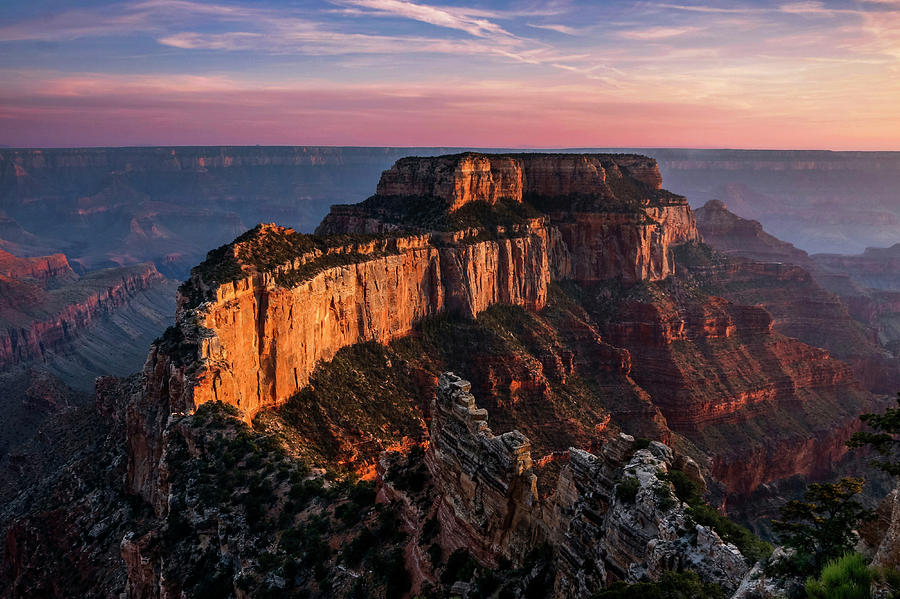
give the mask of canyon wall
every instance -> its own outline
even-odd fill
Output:
[[[386,342],[408,333],[420,319],[446,310],[474,316],[495,303],[509,303],[535,310],[544,306],[551,274],[583,281],[618,278],[628,281],[665,278],[671,271],[670,247],[697,237],[693,219],[684,201],[673,196],[660,205],[648,203],[642,215],[586,214],[572,225],[558,229],[541,217],[517,225],[389,238],[375,243],[328,249],[327,256],[294,257],[268,271],[258,270],[212,289],[215,298],[191,316],[203,339],[196,340],[204,367],[181,387],[192,395],[178,402],[187,406],[218,399],[237,406],[251,418],[261,407],[278,405],[304,386],[316,362],[330,359],[339,348],[365,341]],[[650,194],[659,188],[659,177],[652,160],[634,156],[587,156],[583,155],[509,156],[463,154],[449,157],[401,160],[382,177],[378,193],[404,196],[435,195],[446,202],[448,211],[474,201],[522,200],[524,194],[582,193],[612,193],[603,185],[609,168],[615,170],[615,177],[644,185]],[[334,233],[360,234],[358,220],[333,224]],[[265,227],[258,230],[256,244],[270,235],[284,235],[284,230]],[[339,256],[354,257],[334,267],[327,261]],[[191,279],[195,288],[208,287],[199,275]],[[609,221],[597,230],[593,216]],[[230,251],[243,252],[239,243]],[[639,178],[624,174],[633,170]]]
[[[6,297],[12,303],[4,308],[3,317],[5,325],[0,333],[0,367],[8,367],[17,363],[43,359],[48,352],[63,350],[82,331],[91,327],[94,321],[122,307],[139,292],[161,284],[164,278],[151,264],[144,264],[117,271],[94,273],[70,285],[45,292],[9,278],[0,278],[0,290],[9,290],[15,297]],[[39,260],[35,265],[37,273],[30,270],[25,274],[50,277],[47,264]],[[62,269],[61,273],[74,275],[71,270]],[[25,300],[26,305],[19,304],[19,300]]]
[[[560,269],[561,278],[572,278],[582,283],[589,283],[618,278],[627,284],[643,281],[656,281],[664,279],[674,272],[672,249],[681,244],[700,239],[692,212],[686,204],[673,203],[669,205],[645,208],[643,214],[612,212],[582,212],[571,214],[552,213],[552,221],[560,236],[570,260],[570,272]]]
[[[826,349],[834,356],[850,364],[865,387],[877,393],[893,393],[900,385],[900,362],[888,349],[893,338],[891,320],[896,317],[898,305],[889,292],[866,289],[862,281],[867,269],[853,259],[863,257],[844,257],[848,264],[843,272],[836,267],[838,260],[828,256],[811,256],[765,232],[759,222],[741,218],[728,210],[723,202],[711,201],[696,212],[698,228],[709,246],[736,259],[726,260],[686,256],[680,263],[684,274],[695,278],[711,292],[738,303],[762,305],[773,316],[775,330],[814,346]]]
[[[417,233],[384,211],[408,209],[404,204],[379,204],[376,212],[365,201],[350,220],[334,212],[329,237],[308,237],[272,225],[261,226],[211,254],[183,288],[177,326],[153,347],[146,371],[148,405],[133,412],[132,489],[150,498],[157,478],[154,440],[165,426],[165,413],[190,411],[206,401],[219,400],[238,407],[248,420],[265,408],[277,407],[306,387],[317,364],[332,359],[341,348],[367,341],[385,343],[409,334],[424,318],[448,311],[473,318],[498,302],[540,311],[547,303],[549,282],[572,280],[583,287],[578,300],[597,322],[592,344],[578,341],[586,355],[573,357],[572,364],[590,361],[593,347],[609,345],[626,367],[620,374],[635,401],[608,409],[637,430],[659,429],[659,438],[669,439],[673,430],[684,435],[710,456],[709,466],[731,492],[746,493],[764,482],[797,474],[823,474],[845,451],[841,439],[870,405],[850,367],[831,358],[827,352],[776,333],[769,312],[757,306],[736,304],[673,281],[675,251],[700,240],[694,217],[684,198],[659,190],[654,168],[638,158],[566,156],[479,156],[466,154],[436,159],[406,159],[385,174],[380,191],[400,194],[444,194],[442,209],[453,215],[474,202],[535,199],[552,208],[546,217],[519,219],[519,223]],[[586,199],[577,194],[547,198],[544,192],[575,189],[569,180],[586,168],[594,194]],[[393,232],[372,238],[364,235],[372,222],[392,222]],[[753,466],[742,473],[737,466],[750,458]],[[795,450],[803,457],[790,461],[782,458]],[[498,364],[493,380],[510,367]],[[521,189],[521,198],[506,196]],[[733,447],[722,439],[737,438]]]
[[[45,284],[58,279],[71,279],[77,277],[64,254],[23,258],[17,257],[7,252],[0,250],[0,275],[14,279],[26,279],[35,281],[41,284]]]
[[[540,310],[546,302],[549,272],[546,230],[538,226],[495,240],[468,242],[460,238],[455,245],[445,245],[455,236],[443,236],[441,243],[427,236],[394,238],[366,256],[359,245],[347,250],[355,255],[354,261],[337,266],[325,266],[287,288],[277,284],[276,276],[291,276],[293,268],[286,268],[276,273],[257,273],[217,288],[215,301],[204,305],[196,314],[199,326],[215,335],[204,339],[199,356],[206,367],[193,379],[192,394],[193,406],[213,399],[233,404],[252,417],[260,408],[278,405],[304,386],[317,362],[330,359],[340,348],[366,341],[386,342],[409,333],[421,319],[448,310],[473,317],[498,301]],[[260,235],[265,237],[271,229],[261,228]]]

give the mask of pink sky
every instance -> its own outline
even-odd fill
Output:
[[[211,4],[192,0],[148,0],[127,5],[87,6],[39,18],[26,12],[0,24],[0,48],[10,59],[0,70],[0,144],[15,146],[166,145],[236,144],[527,147],[708,147],[900,150],[900,1],[701,4],[608,3],[602,12],[570,1],[528,5],[528,10],[493,3],[463,6],[396,0],[345,0],[301,11],[256,3]]]

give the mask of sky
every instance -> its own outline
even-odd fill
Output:
[[[704,147],[861,150],[900,150],[900,0],[823,0],[742,2],[525,0],[519,1],[437,0],[320,0],[268,1],[140,0],[132,2],[52,0],[0,1],[0,145],[18,147],[158,145],[321,145],[563,148],[568,147]]]

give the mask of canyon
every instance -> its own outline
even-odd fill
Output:
[[[713,248],[737,259],[716,264],[707,259],[694,263],[686,262],[685,267],[715,293],[739,303],[762,305],[773,316],[776,329],[809,344],[827,349],[834,356],[852,365],[863,385],[875,392],[892,394],[900,385],[897,373],[898,360],[890,345],[894,339],[890,323],[896,316],[890,292],[866,287],[862,280],[855,282],[855,276],[865,277],[866,269],[853,263],[859,258],[807,254],[765,232],[758,222],[742,218],[730,212],[722,202],[712,201],[697,211],[698,227],[704,238]],[[841,270],[835,263],[855,265]],[[888,267],[881,265],[882,273]]]
[[[34,565],[65,549],[46,542],[50,530],[84,548],[82,571],[102,572],[102,582],[71,581],[86,593],[157,597],[248,588],[345,595],[360,589],[390,597],[391,572],[407,572],[406,592],[474,593],[490,570],[497,585],[524,593],[534,583],[560,597],[582,597],[615,582],[657,578],[674,563],[690,563],[702,580],[734,591],[756,558],[753,548],[689,517],[689,508],[666,476],[687,476],[722,512],[760,488],[795,477],[821,479],[832,476],[846,454],[845,439],[859,427],[858,414],[881,408],[899,368],[874,335],[817,281],[812,258],[714,203],[694,212],[684,197],[665,190],[656,161],[634,154],[467,153],[402,159],[383,173],[375,194],[359,204],[334,206],[312,236],[275,224],[261,224],[208,253],[179,288],[175,323],[152,343],[141,374],[97,380],[95,413],[80,415],[92,442],[64,464],[23,465],[5,475],[28,490],[0,513],[7,534],[0,575],[14,596],[47,590],[56,567],[39,574]],[[3,267],[45,294],[90,278],[53,256]],[[9,341],[8,361],[32,359],[59,340],[52,325]],[[101,310],[163,277],[145,264],[137,277],[87,303]],[[60,495],[79,507],[78,517],[51,527]],[[214,170],[232,165],[224,153],[190,165]],[[85,531],[79,517],[104,523],[98,531]],[[89,485],[72,482],[78,468],[90,473]],[[247,163],[262,160],[259,153],[245,149]],[[21,454],[37,459],[39,444]]]
[[[204,402],[218,400],[238,407],[249,421],[264,409],[278,408],[305,387],[319,361],[331,359],[343,347],[366,341],[386,343],[414,332],[416,323],[446,311],[473,318],[497,302],[539,311],[547,305],[549,285],[575,285],[595,338],[626,351],[616,376],[655,423],[657,437],[667,441],[680,434],[700,449],[708,468],[727,493],[745,494],[765,483],[796,475],[825,476],[846,451],[841,440],[857,428],[857,415],[878,404],[861,388],[852,368],[824,352],[778,333],[767,311],[684,290],[673,276],[676,248],[695,246],[700,238],[685,199],[661,190],[658,171],[634,156],[459,155],[405,160],[385,173],[380,193],[356,207],[353,217],[341,206],[322,222],[335,246],[277,227],[261,225],[196,268],[181,292],[178,325],[153,347],[145,371],[149,400],[164,410],[135,409],[130,425],[135,431],[129,480],[133,490],[156,504],[158,442],[168,412],[191,411]],[[422,224],[402,219],[422,193],[452,214],[504,201],[552,206],[548,216],[493,228],[490,240],[462,231],[422,233]],[[588,171],[597,196],[584,198],[565,177]],[[500,387],[533,386],[506,372]],[[485,372],[465,371],[477,387],[486,386]],[[382,222],[383,238],[369,239],[373,222]],[[549,443],[541,448],[550,453],[567,449]],[[354,243],[340,243],[340,236],[362,236]],[[578,343],[567,350],[576,355],[585,351]],[[513,422],[529,430],[534,422]],[[558,168],[561,176],[545,177]]]
[[[177,285],[160,274],[151,263],[77,273],[64,254],[23,258],[0,251],[0,382],[4,389],[3,402],[4,418],[0,428],[0,462],[6,463],[18,446],[24,444],[49,415],[91,404],[95,377],[102,375],[126,375],[142,365],[146,357],[140,346],[149,343],[164,329],[173,305],[170,298]]]
[[[304,233],[312,231],[335,203],[358,202],[374,190],[382,172],[403,156],[435,156],[449,153],[447,148],[223,147],[84,148],[68,149],[0,149],[0,248],[21,257],[65,253],[77,271],[152,261],[165,276],[183,280],[192,266],[203,260],[207,250],[227,242],[256,223],[276,221]],[[637,152],[656,160],[669,188],[687,197],[695,209],[712,199],[723,200],[744,217],[759,220],[768,231],[810,252],[859,253],[866,248],[893,245],[898,216],[892,190],[898,187],[896,153],[738,151],[734,150],[644,149]]]

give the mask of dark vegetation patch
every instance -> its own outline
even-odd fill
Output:
[[[175,365],[186,365],[191,363],[198,358],[198,348],[196,344],[187,340],[180,326],[174,325],[167,328],[160,337],[155,340],[154,344],[158,346],[161,352],[169,356]]]
[[[640,485],[639,481],[636,477],[630,476],[625,478],[615,487],[615,494],[618,499],[624,503],[634,503],[636,499],[637,494],[640,489]]]
[[[594,595],[592,599],[724,599],[728,596],[719,585],[704,583],[697,574],[691,571],[677,572],[668,571],[663,573],[658,581],[650,582],[640,582],[632,584],[621,582],[615,582],[605,590]]]
[[[676,246],[673,250],[673,257],[676,265],[685,267],[690,269],[699,268],[719,267],[729,263],[729,258],[724,254],[714,249],[706,243],[692,241]]]
[[[354,584],[365,585],[368,597],[396,597],[409,589],[409,577],[402,559],[404,536],[393,506],[376,503],[374,485],[348,475],[322,474],[287,452],[278,433],[253,430],[238,419],[236,408],[212,401],[201,406],[194,415],[181,421],[174,429],[167,458],[171,493],[170,507],[161,538],[164,553],[173,557],[165,563],[165,578],[193,597],[229,597],[237,587],[253,597],[302,597],[332,594],[345,597]],[[372,567],[353,578],[340,568],[345,550],[356,564],[367,563]]]
[[[502,199],[494,205],[484,201],[469,202],[453,212],[444,199],[428,196],[383,196],[375,195],[357,205],[361,210],[386,223],[397,225],[409,230],[446,232],[474,228],[493,229],[527,223],[532,219],[539,217],[543,214],[529,204],[510,199]]]
[[[375,239],[389,237],[357,234],[319,236],[298,233],[290,229],[275,228],[264,225],[258,225],[239,236],[233,241],[208,252],[205,260],[191,270],[191,278],[179,287],[179,293],[187,299],[186,307],[191,308],[212,298],[211,294],[207,295],[195,279],[200,279],[205,287],[212,289],[220,285],[238,280],[246,275],[244,267],[248,266],[263,272],[270,272],[302,255],[316,251],[326,252],[332,248],[369,243]],[[306,264],[300,276],[309,276],[331,265],[334,260],[340,260],[344,263],[361,260],[360,254],[349,252],[346,258],[326,256],[321,259],[327,262],[320,265]]]

